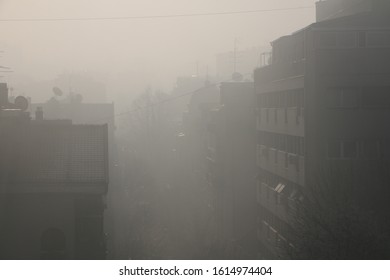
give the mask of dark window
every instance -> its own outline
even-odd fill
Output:
[[[262,104],[263,106],[262,101],[262,95],[260,94],[261,95],[257,95],[257,107],[259,108],[263,107]]]
[[[341,158],[341,141],[329,141],[328,144],[328,157],[331,158]]]
[[[300,40],[296,43],[295,44],[294,46],[295,60],[298,61],[302,60],[304,57],[304,43],[302,39]]]
[[[357,40],[356,39],[356,33],[354,32],[341,32],[343,33],[339,33],[337,37],[337,41],[338,47],[349,48],[356,47]]]
[[[376,32],[367,32],[366,37],[366,45],[369,47],[390,47],[390,32],[388,31],[384,32],[380,31]]]
[[[281,93],[279,92],[277,92],[273,95],[275,95],[275,100],[276,98],[275,103],[275,107],[280,107],[280,99]]]
[[[281,135],[280,140],[280,150],[282,151],[286,151],[286,140],[285,136]]]
[[[277,110],[275,107],[274,112],[274,122],[277,123],[278,122],[277,115]]]
[[[343,154],[344,158],[356,158],[357,156],[357,145],[356,141],[345,141],[343,147]]]
[[[302,137],[300,137],[300,148],[301,146],[300,151],[300,155],[304,156],[304,152],[305,148],[304,143],[304,138]]]
[[[295,154],[299,154],[299,137],[293,136],[294,141],[293,144],[294,142],[293,153]]]
[[[287,107],[294,107],[294,102],[293,95],[290,91],[287,95]]]
[[[322,32],[319,36],[319,47],[326,48],[349,48],[356,47],[357,43],[357,37],[355,32]]]
[[[366,107],[390,107],[390,88],[388,87],[371,87],[369,88],[365,88],[363,89],[362,98],[362,105]]]
[[[324,33],[320,33],[319,40],[319,46],[322,47],[336,47],[337,45],[337,33],[323,32]]]
[[[304,106],[304,93],[303,91],[299,91],[298,94],[298,107],[299,107],[303,108]]]
[[[275,148],[278,150],[280,150],[280,140],[281,136],[282,135],[278,134],[276,136],[276,141]]]
[[[366,45],[366,33],[364,32],[359,32],[359,47],[365,47]]]
[[[287,146],[287,152],[289,153],[293,153],[293,140],[291,136],[287,136],[286,138]]]
[[[282,92],[280,96],[280,107],[284,108],[285,106],[286,108],[286,93],[284,92]]]

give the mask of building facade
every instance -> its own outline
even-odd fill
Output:
[[[264,258],[285,258],[280,248],[293,250],[294,245],[290,243],[291,219],[296,213],[296,202],[302,198],[302,192],[318,183],[329,169],[348,170],[351,181],[354,177],[355,191],[361,193],[360,202],[377,213],[381,212],[388,196],[384,186],[385,169],[388,156],[390,132],[386,123],[390,116],[389,89],[390,65],[388,61],[390,54],[390,16],[386,11],[376,12],[358,12],[354,14],[317,22],[291,35],[282,37],[272,43],[272,59],[271,64],[255,71],[255,90],[257,101],[257,155],[258,177],[258,223],[259,257]],[[317,6],[328,4],[336,1],[320,1]],[[380,206],[375,205],[380,200]]]
[[[104,259],[106,255],[106,239],[103,227],[103,215],[106,207],[105,198],[108,186],[108,132],[107,125],[74,125],[69,121],[50,121],[40,118],[38,113],[36,119],[32,121],[25,109],[8,109],[10,105],[5,97],[1,105],[0,122],[0,147],[2,156],[0,162],[0,195],[1,199],[0,216],[1,230],[0,259]],[[0,94],[6,97],[8,89],[2,84]]]

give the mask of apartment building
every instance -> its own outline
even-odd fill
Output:
[[[8,90],[6,84],[0,84],[0,150],[1,154],[0,167],[0,259],[104,259],[106,255],[106,241],[103,225],[103,215],[106,207],[105,198],[108,186],[108,132],[107,125],[73,125],[70,120],[44,120],[42,110],[37,110],[35,120],[26,111],[28,103],[23,98],[15,99],[15,104],[8,102]]]
[[[258,172],[257,187],[259,258],[285,258],[285,249],[294,247],[288,240],[291,229],[291,218],[296,212],[296,201],[302,199],[301,191],[317,183],[321,172],[328,169],[351,170],[350,175],[354,178],[357,192],[361,192],[365,204],[379,213],[384,209],[385,202],[388,197],[382,184],[385,173],[384,168],[389,157],[390,137],[387,121],[390,117],[390,18],[388,10],[371,10],[325,20],[326,16],[322,16],[319,21],[290,35],[282,37],[272,42],[272,54],[268,65],[255,70],[255,90],[257,105],[257,162]],[[327,4],[335,4],[335,0],[317,2],[317,8],[321,9]]]

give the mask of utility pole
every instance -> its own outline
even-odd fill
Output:
[[[236,73],[237,63],[237,58],[238,44],[238,40],[236,37],[234,40],[234,50],[233,57],[234,55],[233,60],[233,73]]]

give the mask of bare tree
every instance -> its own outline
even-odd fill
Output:
[[[291,242],[287,251],[290,258],[299,259],[386,259],[390,256],[388,231],[387,212],[383,213],[381,205],[374,205],[389,197],[387,189],[389,185],[383,173],[384,165],[374,166],[366,166],[330,167],[324,168],[319,172],[308,186],[301,190],[302,197],[296,200],[296,212],[291,219],[292,231],[290,238]],[[378,194],[377,190],[384,191]]]

